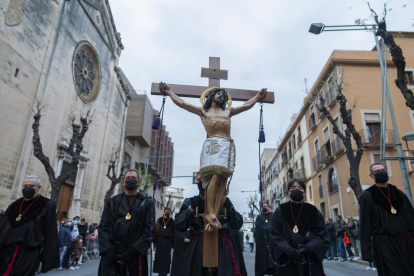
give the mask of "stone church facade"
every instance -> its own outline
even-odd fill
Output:
[[[127,87],[118,67],[118,63],[123,46],[112,16],[108,0],[30,0],[0,0],[0,181],[0,208],[5,208],[13,201],[21,196],[21,183],[25,175],[39,175],[42,184],[41,193],[46,196],[50,196],[51,188],[44,167],[33,154],[32,136],[33,110],[39,100],[45,108],[40,121],[40,134],[44,153],[48,156],[57,176],[70,162],[72,157],[65,152],[72,134],[72,130],[70,117],[74,115],[79,122],[80,113],[84,115],[90,108],[94,114],[91,123],[84,139],[82,157],[76,173],[70,178],[62,188],[58,206],[58,218],[80,215],[91,222],[98,222],[103,208],[103,198],[111,182],[106,178],[107,165],[105,162],[109,157],[114,147],[123,147],[126,121],[126,114],[130,98]]]

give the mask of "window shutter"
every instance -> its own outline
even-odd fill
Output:
[[[329,130],[327,127],[324,131],[323,136],[324,136],[324,140],[325,144],[328,140],[330,140]]]
[[[365,119],[366,123],[380,123],[380,117],[378,113],[365,113]]]

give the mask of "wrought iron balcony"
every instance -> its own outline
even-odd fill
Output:
[[[331,107],[335,105],[336,103],[336,98],[337,94],[335,89],[334,87],[330,87],[330,88],[327,94],[326,95],[326,102],[329,108],[330,107]]]
[[[330,144],[331,143],[323,145],[323,146],[320,151],[321,158],[320,162],[323,164],[328,164],[332,162],[333,161],[333,157],[330,146]]]
[[[299,133],[297,137],[297,145],[301,145],[300,144],[302,141],[301,134]]]
[[[340,153],[344,151],[345,148],[342,140],[338,137],[331,143],[332,154],[335,156],[339,155]]]
[[[301,169],[297,169],[299,170],[294,171],[294,178],[299,179],[303,179],[305,177],[304,174],[303,170]]]
[[[313,131],[316,127],[315,115],[316,114],[312,113],[309,119],[309,125],[310,131]]]
[[[321,161],[321,151],[318,151],[316,155],[312,160],[313,161],[313,165],[314,171],[318,171],[321,167],[322,169],[323,163]]]
[[[378,148],[380,145],[380,140],[381,130],[379,127],[375,130],[369,129],[364,129],[359,132],[360,135],[363,143],[365,147],[372,148]],[[385,138],[386,143],[386,147],[394,147],[395,145],[395,140],[394,131],[390,129],[387,129],[385,133],[386,137]]]

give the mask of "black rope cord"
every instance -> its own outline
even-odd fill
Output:
[[[259,151],[259,186],[260,198],[260,202],[263,202],[263,188],[262,175],[261,154],[261,143],[265,143],[265,137],[263,121],[263,104],[264,103],[260,102],[260,109],[259,130],[259,137],[258,141]],[[263,222],[262,227],[264,232],[264,236],[268,255],[272,263],[276,266],[281,268],[286,266],[290,263],[290,259],[284,264],[278,264],[273,258],[271,254],[269,245],[267,237],[266,230],[264,223]],[[299,262],[295,261],[295,263],[303,265],[308,264],[309,264],[309,275],[311,276],[311,261],[309,257],[308,259],[303,262]],[[296,252],[301,252],[305,249],[300,249]]]

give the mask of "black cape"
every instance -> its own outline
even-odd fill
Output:
[[[291,210],[291,202],[287,202],[280,205],[275,212],[271,224],[270,236],[273,243],[273,251],[272,258],[280,265],[285,264],[289,261],[285,251],[291,248],[297,250],[299,244],[305,245],[310,252],[311,268],[311,276],[324,276],[322,261],[327,250],[330,244],[330,239],[329,234],[326,228],[324,219],[322,215],[315,206],[305,202],[297,225],[299,229],[298,233],[294,234],[292,230],[294,226]],[[295,275],[300,276],[305,275],[309,275],[309,264],[301,265],[291,261],[284,267],[277,267],[277,276],[286,276]],[[302,204],[292,203],[293,212],[296,220]],[[307,234],[311,238],[308,242],[306,238]]]
[[[164,274],[170,273],[171,257],[171,249],[174,245],[174,221],[172,218],[164,219],[166,221],[165,230],[164,227],[163,217],[161,217],[157,220],[156,229],[156,236],[154,241],[154,245],[156,249],[154,264],[153,272]]]
[[[219,231],[218,250],[218,266],[216,276],[227,276],[236,275],[234,271],[235,267],[244,275],[246,270],[244,266],[244,261],[241,260],[243,257],[238,248],[239,241],[234,239],[234,235],[231,235],[232,230],[239,230],[243,224],[243,219],[241,215],[233,209],[227,211],[227,215],[226,219],[222,218],[219,219],[222,227]],[[204,221],[201,216],[195,217],[195,211],[188,210],[189,200],[184,201],[184,202],[180,212],[176,217],[175,224],[176,230],[183,231],[190,229],[191,233],[191,241],[187,248],[187,258],[183,263],[185,267],[183,275],[188,276],[200,276],[204,275],[203,260],[203,235]],[[204,212],[204,208],[202,205],[199,209],[200,214]],[[224,208],[221,208],[220,214],[224,215]]]
[[[32,202],[33,204],[23,215],[21,221],[16,221],[16,218],[19,214],[21,204],[24,199],[20,198],[9,206],[4,217],[0,222],[0,275],[4,274],[16,250],[15,246],[19,246],[13,266],[9,275],[12,276],[32,276],[39,267],[42,262],[42,267],[41,272],[47,272],[60,266],[59,254],[59,246],[56,216],[56,206],[54,202],[40,195],[34,204],[32,200],[23,202],[22,211],[24,211]]]
[[[174,248],[172,261],[171,272],[171,276],[183,276],[184,274],[184,267],[186,267],[182,264],[183,260],[186,260],[187,252],[187,247],[188,243],[184,243],[184,238],[191,239],[191,234],[189,230],[188,230],[184,232],[179,232],[175,229],[174,240]]]
[[[273,212],[269,212],[267,215],[262,213],[257,216],[256,221],[256,228],[254,234],[256,244],[255,265],[255,275],[263,275],[267,274],[272,275],[276,273],[276,268],[273,262],[271,261],[267,247],[268,244],[270,252],[272,252],[272,242],[271,238],[269,234],[270,232],[270,228],[273,215]],[[267,243],[266,245],[265,235],[267,238]]]
[[[395,215],[391,213],[391,208],[389,202],[379,190],[376,184],[370,187],[360,196],[360,232],[362,259],[367,261],[371,261],[374,255],[378,271],[378,275],[383,276],[414,275],[414,211],[413,207],[405,194],[396,187],[389,184],[390,188],[391,202],[393,206],[397,211]],[[382,191],[388,196],[388,189],[383,187]]]
[[[124,192],[111,198],[106,204],[103,211],[98,232],[99,248],[101,256],[98,275],[107,276],[113,276],[113,270],[116,276],[127,275],[127,265],[129,270],[129,275],[134,276],[139,275],[139,270],[142,269],[142,275],[148,275],[148,266],[147,253],[155,234],[155,225],[154,220],[155,209],[151,198],[145,197],[140,194],[137,195],[135,202],[133,202],[133,196],[126,196]],[[127,264],[116,264],[112,266],[108,266],[105,255],[105,252],[110,249],[115,249],[118,256],[121,255],[132,246],[138,253],[136,259]],[[130,213],[131,219],[126,221],[127,208],[126,197],[128,197],[128,201],[131,206]]]

